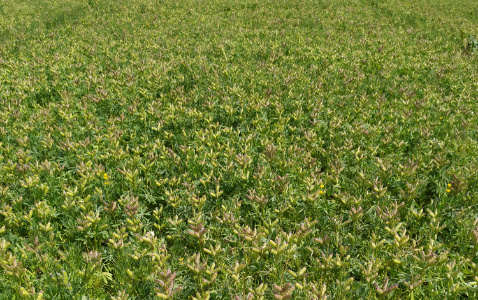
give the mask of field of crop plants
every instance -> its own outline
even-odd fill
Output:
[[[474,0],[263,0],[62,0],[1,0],[0,5],[0,299],[355,299],[478,299],[478,2]]]

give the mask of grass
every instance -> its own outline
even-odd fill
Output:
[[[0,299],[361,299],[477,299],[478,265],[478,97],[476,40],[478,20],[478,4],[474,1],[353,1],[157,0],[22,1],[4,0],[0,5],[0,227]]]

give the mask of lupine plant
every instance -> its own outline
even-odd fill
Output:
[[[477,1],[327,0],[209,0],[140,0],[120,1],[104,0],[26,1],[3,0],[0,4],[0,299],[231,299],[235,300],[300,299],[478,299],[478,110]]]

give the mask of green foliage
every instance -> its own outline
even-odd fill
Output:
[[[31,299],[366,299],[477,298],[478,270],[478,106],[477,55],[476,34],[478,2],[469,0],[457,5],[453,1],[343,0],[321,1],[250,0],[176,1],[166,0],[4,1],[0,5],[0,272],[0,299]]]
[[[464,48],[465,52],[470,52],[476,55],[477,53],[478,55],[478,42],[476,38],[472,35],[470,35],[469,38],[464,41]]]

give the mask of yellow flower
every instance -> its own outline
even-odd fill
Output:
[[[319,194],[324,194],[325,192],[321,190],[320,189]]]
[[[320,188],[322,188],[323,190],[324,186],[323,183],[322,185],[321,183]]]
[[[449,193],[452,191],[450,189],[446,189],[446,192]]]
[[[108,180],[108,175],[105,173],[103,176],[104,180]]]
[[[452,187],[451,186],[451,184],[447,184],[448,188]]]

